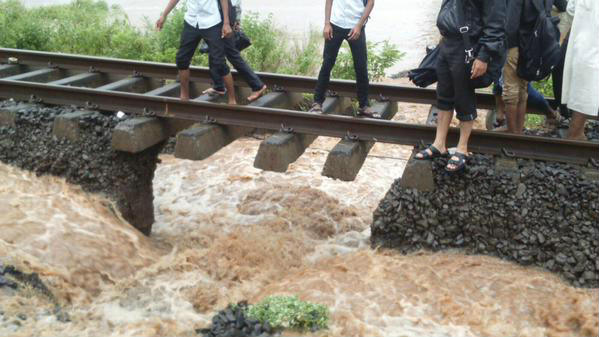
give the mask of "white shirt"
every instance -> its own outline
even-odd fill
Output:
[[[355,27],[359,22],[365,10],[363,0],[333,0],[330,22],[334,25],[344,29],[351,29]]]
[[[575,13],[566,56],[564,68],[562,101],[571,109],[589,116],[597,116],[599,108],[599,39],[597,35],[599,28],[599,0],[569,0],[569,13]]]
[[[199,29],[205,29],[210,28],[222,22],[220,11],[217,0],[187,0],[187,10],[184,19],[190,25]]]

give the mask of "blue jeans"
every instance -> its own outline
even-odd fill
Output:
[[[543,95],[534,88],[530,82],[528,85],[528,99],[527,103],[528,107],[534,108],[534,109],[545,112],[549,114],[550,112],[550,106],[548,102]],[[503,79],[501,78],[494,83],[493,94],[497,96],[501,96],[503,89]]]

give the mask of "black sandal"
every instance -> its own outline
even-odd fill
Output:
[[[426,149],[419,152],[414,158],[417,160],[431,160],[439,157],[443,157],[447,155],[447,152],[443,153],[440,152],[435,146],[431,145]],[[421,158],[417,157],[419,153],[422,157]],[[431,154],[426,150],[430,150]]]
[[[468,157],[467,155],[462,153],[456,152],[451,157],[448,161],[447,165],[445,168],[446,171],[450,173],[455,173],[460,172],[464,170],[466,166],[466,162]],[[455,168],[450,170],[449,165],[451,165],[455,166]],[[459,158],[457,160],[453,159],[453,157]]]

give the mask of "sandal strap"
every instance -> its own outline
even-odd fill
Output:
[[[462,153],[457,152],[453,154],[448,161],[448,164],[459,165],[461,165],[465,163],[467,159],[467,157],[466,155]],[[459,159],[453,159],[453,157],[457,157]]]
[[[432,145],[429,146],[429,147],[419,152],[422,156],[423,157],[418,159],[430,159],[442,156],[443,155],[437,148]],[[430,150],[431,153],[430,153],[426,150]]]

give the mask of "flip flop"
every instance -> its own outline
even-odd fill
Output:
[[[417,160],[431,160],[436,158],[441,157],[447,156],[448,152],[442,153],[435,146],[431,145],[426,149],[419,152],[414,158]],[[417,157],[419,153],[422,157],[421,158]],[[430,153],[427,151],[429,149]]]
[[[213,88],[208,88],[201,93],[209,95],[214,96],[218,95],[223,96],[226,94],[226,91],[219,91]]]
[[[247,99],[250,103],[255,101],[261,97],[263,96],[267,89],[267,87],[265,84],[262,88],[257,91],[254,91]]]
[[[323,113],[322,106],[321,104],[317,103],[313,103],[309,111],[307,112],[321,114]]]
[[[460,172],[464,170],[466,166],[466,162],[468,157],[467,155],[462,153],[456,152],[451,157],[448,161],[447,165],[445,168],[446,171],[450,173],[455,173]],[[450,165],[456,166],[455,167],[454,169],[449,168],[449,164]],[[459,158],[457,160],[453,159],[453,157]]]

